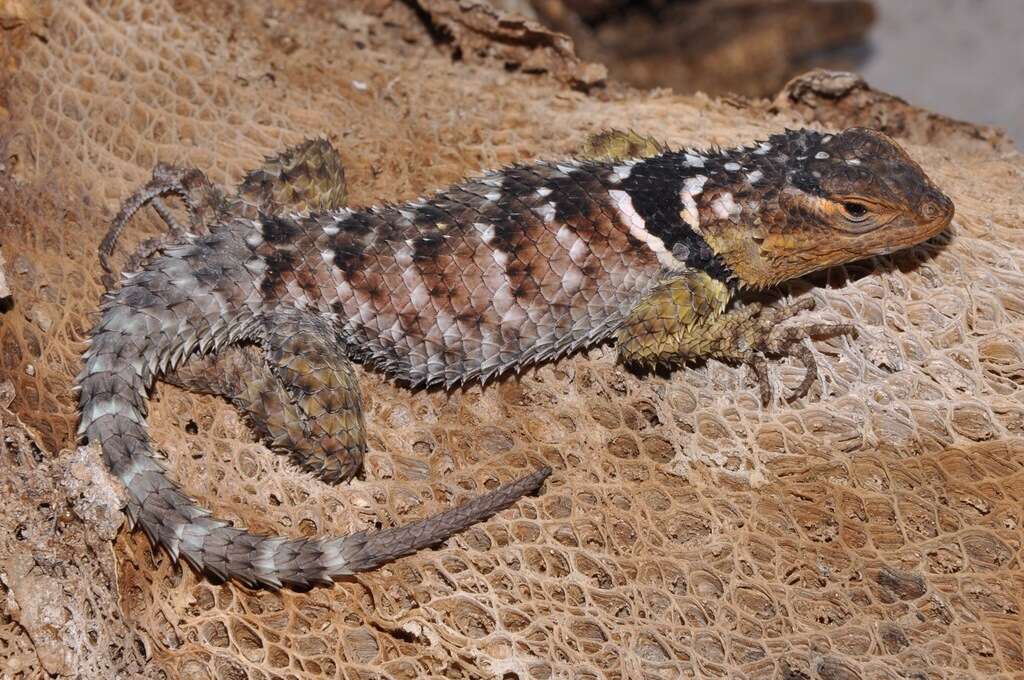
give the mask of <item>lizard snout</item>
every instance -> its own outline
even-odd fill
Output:
[[[941,224],[943,228],[950,223],[955,213],[955,207],[953,201],[942,192],[937,189],[930,189],[927,192],[921,204],[920,211],[921,216],[928,222],[937,226]]]

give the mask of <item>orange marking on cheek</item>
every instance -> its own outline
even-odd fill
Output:
[[[819,199],[815,199],[815,210],[830,220],[838,219],[842,219],[843,215],[840,207],[837,203],[818,198]]]

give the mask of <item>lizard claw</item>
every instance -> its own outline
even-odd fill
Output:
[[[851,324],[820,323],[800,326],[782,327],[773,328],[761,350],[774,355],[793,357],[805,367],[804,378],[794,391],[785,399],[786,403],[791,403],[807,395],[819,375],[817,362],[809,346],[803,343],[804,339],[825,336],[848,335],[857,336],[857,328]],[[762,400],[765,401],[765,390],[762,385]],[[809,307],[803,306],[806,310],[814,307],[813,299]],[[797,305],[783,310],[784,314]],[[770,401],[770,387],[768,397]]]
[[[855,336],[858,330],[851,324],[820,323],[795,326],[781,326],[783,322],[815,307],[817,302],[812,298],[805,298],[785,307],[762,311],[760,307],[752,308],[751,319],[753,326],[749,332],[755,339],[752,349],[745,352],[741,360],[752,368],[759,385],[762,404],[767,407],[772,401],[773,393],[770,382],[766,356],[793,357],[806,369],[800,385],[783,401],[791,403],[807,395],[819,375],[817,362],[810,347],[801,341],[809,338],[846,334]]]
[[[187,230],[180,225],[161,197],[172,193],[181,197],[186,207],[192,229],[197,231],[201,229],[200,207],[193,195],[193,191],[211,186],[210,182],[202,172],[195,168],[184,168],[158,162],[153,171],[151,180],[125,200],[111,224],[99,247],[99,261],[106,273],[104,281],[108,288],[112,285],[110,257],[122,232],[135,213],[147,205],[151,205],[170,229],[172,239],[181,239]],[[158,240],[152,240],[142,244],[139,252],[132,256],[127,269],[133,269],[160,244]]]

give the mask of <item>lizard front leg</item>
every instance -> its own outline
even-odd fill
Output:
[[[675,365],[698,359],[710,358],[751,366],[759,382],[762,402],[767,405],[772,399],[766,356],[794,356],[806,367],[805,378],[788,400],[797,399],[807,394],[817,376],[817,366],[812,353],[801,341],[806,337],[856,333],[855,327],[847,324],[815,324],[800,326],[782,326],[783,322],[814,306],[813,300],[806,300],[780,308],[766,308],[757,303],[725,312],[731,294],[724,284],[701,272],[669,278],[634,307],[618,333],[619,352],[624,361],[642,366]]]
[[[626,131],[611,129],[589,135],[577,153],[577,157],[593,160],[619,160],[631,158],[645,158],[654,156],[667,150],[667,146],[652,137],[642,135],[631,130]]]

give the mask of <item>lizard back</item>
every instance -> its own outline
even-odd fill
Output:
[[[569,161],[514,167],[457,185],[431,198],[394,206],[302,216],[262,216],[259,231],[248,237],[254,256],[267,263],[260,287],[266,299],[317,310],[333,317],[352,355],[414,385],[443,383],[449,386],[549,359],[601,340],[613,332],[635,302],[656,281],[663,264],[647,242],[642,220],[636,219],[629,195],[618,187],[632,164]]]

